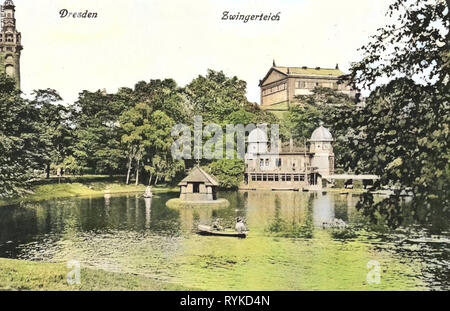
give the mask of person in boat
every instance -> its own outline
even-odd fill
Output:
[[[150,186],[149,185],[146,189],[144,196],[146,198],[152,198],[153,194],[152,196],[152,187]]]
[[[223,229],[223,228],[220,224],[220,223],[219,219],[215,219],[212,225],[212,229],[216,231],[222,231]]]
[[[243,219],[240,216],[239,218],[238,216],[237,221],[235,228],[238,233],[244,233],[248,231]]]

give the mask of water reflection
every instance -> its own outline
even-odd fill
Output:
[[[314,225],[317,227],[322,227],[324,223],[328,223],[332,222],[335,218],[335,205],[333,201],[333,197],[322,193],[317,193],[313,202],[313,215]]]
[[[243,289],[304,289],[305,279],[288,279],[293,270],[304,276],[317,264],[321,270],[336,273],[343,271],[354,274],[365,273],[366,262],[374,256],[389,263],[388,272],[392,274],[383,286],[410,289],[422,282],[435,289],[449,288],[449,264],[450,257],[448,243],[422,242],[408,242],[411,237],[428,238],[433,236],[424,228],[415,226],[403,231],[389,232],[370,229],[362,226],[366,221],[356,209],[358,196],[318,193],[252,191],[222,193],[232,204],[227,208],[169,209],[164,203],[175,195],[162,195],[148,199],[132,194],[119,196],[107,194],[103,197],[95,198],[58,200],[0,208],[0,257],[58,261],[77,258],[88,265],[114,271],[138,273],[162,279],[176,280],[181,277],[184,283],[204,282],[205,286],[219,277],[223,280],[223,289],[239,288],[235,278],[246,278],[252,287]],[[233,227],[237,216],[246,218],[250,231],[249,238],[243,241],[231,239],[224,240],[199,237],[194,233],[198,224],[209,224],[218,219],[224,227]],[[358,238],[347,241],[336,241],[328,231],[322,229],[323,222],[331,222],[335,217],[358,229]],[[325,289],[330,285],[314,283],[319,277],[312,275],[311,287]],[[270,272],[270,278],[262,280],[260,274]],[[448,225],[448,220],[439,219],[439,226]],[[342,260],[347,257],[356,255],[360,257]],[[341,259],[340,268],[334,267]],[[343,281],[339,286],[350,286]],[[365,284],[363,279],[357,284]]]
[[[151,214],[151,210],[152,198],[145,198],[145,228],[148,229],[150,228]]]

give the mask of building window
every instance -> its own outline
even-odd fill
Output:
[[[286,175],[286,181],[290,182],[291,180],[291,175],[287,174],[289,175]]]
[[[261,181],[262,179],[262,178],[261,174],[258,174],[257,177],[257,181]]]
[[[260,167],[263,167],[264,165],[264,159],[260,159]]]
[[[281,180],[282,182],[286,181],[286,175],[282,174],[281,176]]]
[[[255,175],[251,175],[251,179],[252,181],[256,181],[256,176]]]
[[[296,81],[296,88],[298,89],[302,89],[306,88],[306,83],[303,81]]]
[[[269,174],[267,180],[270,181],[274,181],[274,176],[271,174]]]
[[[265,159],[265,166],[269,166],[270,164],[270,163],[269,159]]]
[[[277,160],[276,158],[276,165],[277,167],[281,167],[282,165],[282,159],[278,158]]]
[[[300,181],[305,181],[305,176],[304,175],[300,175]]]
[[[193,186],[193,193],[199,193],[200,191],[200,184],[198,183],[194,183]]]
[[[277,175],[274,176],[274,181],[279,181],[279,176]]]
[[[298,181],[297,182],[300,180],[299,175],[294,175],[293,179],[294,177],[294,181]]]

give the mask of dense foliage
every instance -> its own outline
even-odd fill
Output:
[[[360,205],[371,217],[381,216],[394,226],[400,224],[406,213],[400,207],[400,194],[411,191],[414,196],[413,204],[408,212],[418,220],[427,220],[431,217],[441,217],[443,213],[449,214],[450,164],[450,153],[449,149],[450,135],[449,129],[450,119],[449,90],[450,68],[449,63],[450,39],[449,26],[450,22],[449,1],[397,0],[390,6],[388,14],[394,18],[393,24],[380,29],[378,34],[373,37],[371,42],[362,48],[363,58],[352,66],[350,77],[355,85],[372,90],[364,108],[349,115],[347,127],[351,128],[348,138],[352,155],[344,165],[358,172],[371,172],[381,176],[380,184],[391,184],[396,188],[395,195],[374,205],[372,196],[368,193]]]
[[[449,6],[450,0],[395,0],[387,12],[395,22],[381,29],[362,50],[362,59],[353,64],[350,73],[347,77],[356,88],[370,90],[370,95],[362,105],[355,105],[354,100],[331,89],[316,88],[312,96],[300,97],[302,104],[291,108],[287,117],[281,124],[281,137],[294,139],[303,144],[321,120],[331,129],[336,140],[335,147],[337,164],[347,171],[381,175],[380,185],[388,185],[395,190],[395,195],[375,204],[370,194],[365,195],[359,207],[375,219],[384,218],[394,226],[400,223],[405,214],[399,204],[401,193],[412,192],[415,197],[409,214],[421,220],[449,213],[450,166],[449,137],[450,112],[449,101],[450,59]],[[192,129],[194,116],[201,116],[205,125],[215,123],[224,129],[227,124],[268,124],[279,123],[275,116],[262,110],[246,98],[246,82],[210,69],[206,76],[199,76],[185,87],[179,87],[173,79],[141,81],[132,88],[121,88],[115,93],[82,91],[74,105],[63,105],[57,92],[51,89],[36,90],[32,99],[24,99],[15,87],[14,81],[0,73],[0,197],[7,197],[29,190],[28,182],[37,176],[49,178],[50,174],[115,174],[126,175],[126,182],[154,184],[162,182],[174,183],[182,177],[186,169],[194,165],[193,160],[181,161],[172,159],[170,148],[172,144],[171,129],[175,124],[185,124]],[[236,188],[243,179],[244,161],[237,159],[204,160],[200,162],[219,178],[222,188]]]
[[[351,151],[347,136],[349,129],[347,121],[358,107],[355,99],[337,91],[329,88],[317,87],[312,91],[313,95],[302,95],[296,97],[300,101],[299,105],[292,106],[286,118],[286,122],[282,124],[285,128],[284,131],[289,133],[297,145],[305,145],[310,138],[312,133],[321,122],[332,131],[335,141],[333,147],[336,158],[337,165],[341,165],[341,163],[346,163],[351,157]]]
[[[15,86],[15,81],[2,74],[0,76],[0,198],[5,197],[24,192],[34,175],[34,169],[38,169],[40,147],[39,132],[38,128],[39,120],[39,116],[32,105],[28,101],[24,100],[20,97],[20,93]]]
[[[12,81],[3,74],[0,81],[0,122],[0,164],[0,193],[5,197],[14,195],[29,189],[28,183],[33,177],[48,178],[52,175],[75,174],[112,174],[126,175],[123,181],[136,183],[157,184],[161,182],[173,183],[185,176],[185,170],[195,164],[191,161],[172,160],[171,149],[174,139],[170,134],[174,124],[185,124],[193,129],[194,116],[202,116],[204,126],[214,122],[225,129],[226,124],[273,123],[278,122],[274,116],[260,110],[258,105],[248,102],[246,95],[246,83],[236,77],[227,77],[221,72],[209,70],[206,76],[199,76],[184,88],[179,87],[173,79],[142,81],[133,88],[121,88],[114,94],[109,94],[105,91],[82,91],[74,105],[61,104],[62,99],[54,89],[36,90],[30,100],[23,99]],[[211,166],[212,171],[219,177],[222,188],[236,188],[243,179],[243,160],[221,159],[219,160],[202,160],[202,164]]]

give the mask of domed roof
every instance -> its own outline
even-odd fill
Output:
[[[316,128],[312,134],[310,141],[321,141],[330,142],[334,141],[334,140],[329,130],[326,128],[321,124],[318,128]]]
[[[251,143],[255,143],[268,142],[267,135],[266,131],[265,131],[260,128],[255,128],[257,129],[252,130],[249,135],[248,138],[248,142]]]

